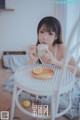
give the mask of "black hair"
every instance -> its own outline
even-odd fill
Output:
[[[57,37],[57,39],[53,42],[53,46],[55,44],[62,44],[63,43],[62,40],[62,30],[61,25],[59,21],[59,20],[54,17],[50,16],[46,17],[44,17],[39,23],[37,29],[37,34],[39,34],[39,31],[43,24],[44,26],[45,24],[46,29],[49,33],[51,31],[55,32],[55,33]],[[37,40],[37,44],[40,44],[39,40]]]

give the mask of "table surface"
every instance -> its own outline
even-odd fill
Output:
[[[56,67],[55,65],[43,64],[37,64],[33,65],[29,65],[21,67],[16,71],[14,75],[15,81],[15,85],[18,85],[16,86],[27,92],[38,95],[47,95],[45,96],[49,95],[52,95],[55,88],[56,90],[57,86],[60,74],[61,74],[61,69]],[[37,79],[32,76],[31,71],[36,67],[38,66],[42,66],[42,67],[51,69],[55,71],[55,75],[50,79],[45,80],[41,80]],[[65,75],[63,81],[60,91],[61,93],[65,93],[66,90],[66,92],[69,91],[71,89],[71,85],[73,82],[73,77],[74,77],[72,73],[71,72],[67,70]]]

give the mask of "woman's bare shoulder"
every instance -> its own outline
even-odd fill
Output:
[[[65,53],[66,47],[64,44],[59,44],[58,46],[58,50],[60,53],[62,58],[63,58]]]
[[[66,47],[64,44],[58,44],[58,47],[60,51],[65,51]]]

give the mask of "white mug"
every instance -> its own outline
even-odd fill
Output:
[[[48,49],[48,45],[46,44],[38,44],[37,48],[38,52],[38,56],[40,57],[44,54],[44,50],[47,49]]]

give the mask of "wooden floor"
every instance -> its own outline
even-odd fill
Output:
[[[6,91],[2,88],[2,84],[6,82],[13,73],[5,69],[3,69],[1,63],[0,64],[0,111],[9,111],[9,115],[10,113],[12,99],[12,95],[10,93]],[[25,113],[22,113],[16,106],[15,113],[15,117],[14,115],[15,119],[13,120],[39,120],[41,119],[36,119],[24,114]],[[70,119],[65,117],[61,117],[59,118],[55,120],[68,120]]]

